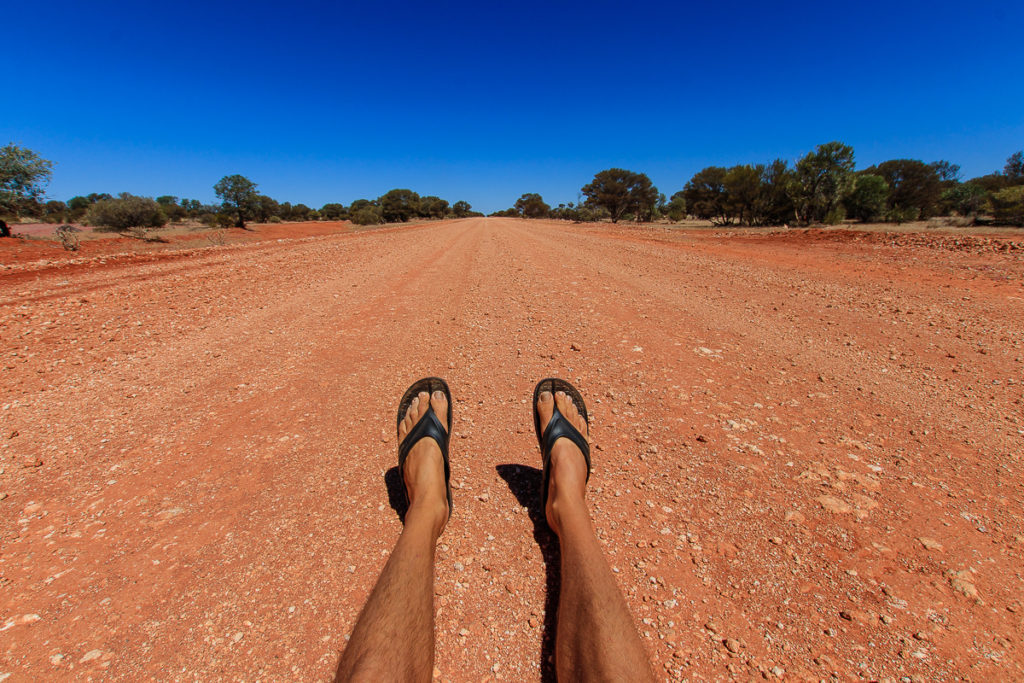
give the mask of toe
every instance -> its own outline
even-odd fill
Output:
[[[431,396],[429,403],[445,430],[447,429],[448,404],[445,394],[440,390],[435,390]]]
[[[588,436],[587,424],[580,414],[571,397],[565,391],[557,391],[554,397],[554,401],[557,406],[560,413],[586,437]]]
[[[540,425],[541,433],[543,433],[553,414],[553,409],[555,404],[552,392],[544,390],[538,395],[537,408],[540,419]]]

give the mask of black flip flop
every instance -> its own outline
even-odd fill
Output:
[[[449,443],[453,420],[453,408],[451,394],[447,383],[442,379],[435,377],[427,377],[414,382],[403,395],[400,401],[397,416],[396,430],[400,426],[413,399],[421,392],[426,392],[431,395],[437,390],[443,391],[448,404],[447,432],[429,403],[426,412],[399,444],[399,472],[402,476],[407,504],[410,500],[408,492],[404,485],[404,463],[412,447],[423,438],[433,438],[439,446],[443,457],[446,489],[449,513],[451,515],[453,510],[450,480]]]
[[[562,391],[570,398],[589,428],[589,421],[586,405],[579,391],[568,382],[559,378],[546,378],[537,383],[533,397],[533,414],[536,434],[543,458],[541,498],[542,505],[546,506],[549,483],[550,452],[558,438],[568,438],[580,448],[587,465],[587,480],[589,480],[591,468],[590,449],[589,444],[583,434],[563,416],[555,403],[552,416],[542,434],[540,427],[540,417],[537,405],[539,396],[542,391],[550,391],[553,397],[556,391]]]

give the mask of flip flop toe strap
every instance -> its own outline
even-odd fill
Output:
[[[414,445],[423,438],[432,438],[437,442],[444,457],[447,469],[449,438],[448,434],[431,406],[426,413],[406,436],[399,447],[399,466],[402,467],[406,458]]]
[[[591,466],[590,457],[590,448],[588,443],[581,433],[561,414],[557,407],[555,407],[551,418],[544,431],[542,438],[544,448],[544,458],[546,462],[554,445],[558,438],[568,438],[578,447],[584,456],[587,464],[588,478]]]

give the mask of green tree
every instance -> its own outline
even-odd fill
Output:
[[[1024,184],[1024,151],[1017,151],[1008,158],[1004,168],[1003,174],[1008,180],[1010,185],[1015,185]]]
[[[53,223],[64,222],[67,220],[68,206],[62,201],[56,200],[52,200],[45,203],[43,210],[43,220],[48,223]]]
[[[352,222],[357,225],[374,225],[382,223],[383,219],[381,209],[366,200],[359,200],[367,203],[361,205],[357,208],[350,208],[349,215]],[[357,206],[354,201],[353,207]]]
[[[321,216],[326,220],[335,221],[344,219],[347,215],[347,211],[344,205],[339,203],[327,203],[321,207],[320,212]]]
[[[841,210],[840,202],[851,189],[853,182],[853,172],[855,165],[853,148],[838,141],[834,141],[817,146],[815,150],[798,160],[793,173],[793,181],[790,186],[796,217],[799,221],[806,223],[817,222],[839,222]]]
[[[889,192],[888,185],[883,177],[869,173],[861,173],[855,177],[853,190],[844,199],[847,215],[863,222],[869,222],[877,220],[882,217],[886,209]]]
[[[462,218],[469,216],[471,212],[472,208],[471,204],[463,200],[459,200],[454,203],[452,207],[455,217]]]
[[[406,222],[419,213],[420,198],[417,193],[408,189],[393,189],[378,198],[378,204],[385,222]]]
[[[42,158],[34,151],[10,143],[0,149],[0,215],[7,214],[18,216],[27,202],[36,203],[43,195],[45,186],[52,176],[52,162]]]
[[[676,222],[681,221],[686,218],[687,212],[687,204],[684,193],[682,190],[672,195],[665,209],[665,214],[669,220]]]
[[[761,185],[761,178],[764,170],[764,166],[738,165],[728,169],[723,179],[723,184],[726,196],[726,211],[730,218],[736,217],[740,224],[755,225],[760,223],[763,212],[760,205],[762,200]]]
[[[269,222],[271,218],[276,216],[280,217],[281,213],[281,205],[274,199],[266,195],[258,194],[253,202],[252,217],[255,221],[262,222]]]
[[[767,225],[783,225],[792,222],[795,216],[794,206],[792,198],[793,171],[785,160],[777,159],[763,167],[761,187],[762,196],[760,202],[763,214],[762,222]]]
[[[68,221],[77,222],[81,220],[92,203],[86,197],[80,196],[74,196],[68,202]]]
[[[728,220],[727,198],[725,186],[725,181],[728,171],[724,167],[711,166],[698,171],[685,185],[682,193],[690,214],[698,218],[722,224]]]
[[[135,228],[150,228],[161,227],[167,223],[167,218],[161,209],[160,205],[151,198],[132,195],[128,193],[121,193],[118,198],[101,200],[95,203],[89,208],[85,218],[87,224],[119,232],[123,232]]]
[[[987,193],[984,188],[972,181],[958,184],[943,193],[942,200],[954,211],[959,215],[964,217],[973,216],[983,212],[987,203]]]
[[[175,222],[183,220],[187,215],[187,211],[179,203],[178,197],[175,196],[165,195],[156,198],[156,202],[160,205],[161,209],[171,222]]]
[[[258,205],[257,184],[242,175],[237,174],[224,177],[214,185],[216,196],[222,200],[222,211],[234,217],[236,227],[244,228],[246,222],[254,213]]]
[[[993,216],[998,223],[1016,226],[1024,226],[1024,184],[1003,189],[993,194],[991,198]]]
[[[419,206],[419,214],[421,217],[430,218],[444,219],[449,212],[449,202],[436,196],[425,196],[420,199]]]
[[[933,166],[918,160],[908,159],[888,160],[868,169],[864,172],[883,177],[889,188],[887,203],[888,214],[898,222],[905,220],[926,219],[937,213],[943,189],[940,177]]]
[[[525,193],[516,201],[513,208],[517,211],[520,216],[527,218],[546,218],[550,213],[551,207],[544,202],[540,194],[532,193]]]
[[[625,213],[632,213],[639,220],[650,220],[658,197],[658,190],[645,174],[617,168],[613,168],[596,173],[592,182],[584,186],[581,191],[587,198],[587,204],[607,210],[612,222],[616,223]]]

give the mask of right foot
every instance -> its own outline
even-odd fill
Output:
[[[402,468],[402,472],[409,499],[409,512],[422,512],[430,515],[437,526],[438,535],[446,524],[449,516],[443,457],[439,444],[432,438],[422,438],[411,448]],[[432,407],[440,423],[447,429],[448,404],[444,393],[439,390],[430,395],[425,390],[413,398],[398,429],[399,444],[426,413],[428,406]]]
[[[588,471],[585,457],[577,445],[569,439],[563,437],[555,441],[550,452],[548,497],[545,502],[545,513],[549,525],[558,535],[564,514],[585,510],[584,500]],[[540,419],[540,426],[542,435],[553,414],[553,409],[557,405],[559,411],[589,442],[588,427],[586,422],[579,413],[571,398],[564,391],[558,391],[553,395],[548,391],[542,391],[538,397],[537,408]]]

